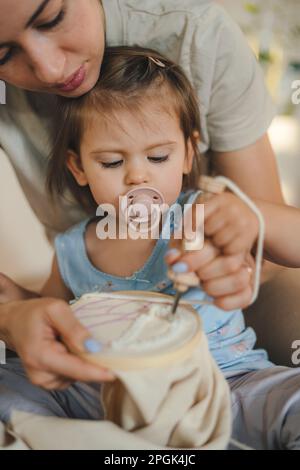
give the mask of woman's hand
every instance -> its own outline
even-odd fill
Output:
[[[24,301],[18,301],[0,305],[0,328],[8,347],[15,349],[22,361],[29,378],[33,384],[40,386],[46,389],[59,389],[67,387],[73,381],[95,382],[108,381],[115,379],[110,372],[88,363],[75,355],[70,353],[66,345],[71,349],[80,352],[88,352],[84,346],[86,340],[91,338],[89,332],[78,322],[68,304],[61,300],[44,298]]]
[[[204,247],[200,250],[182,253],[178,244],[179,240],[173,240],[169,251],[166,255],[165,259],[168,265],[172,266],[173,271],[178,272],[178,279],[181,273],[188,272],[195,272],[199,278],[199,283],[205,292],[209,295],[214,298],[214,304],[220,308],[228,311],[238,308],[244,308],[249,305],[252,297],[253,287],[252,275],[254,264],[254,260],[250,254],[239,253],[235,255],[225,255],[209,240],[205,240]]]
[[[210,238],[212,242],[216,247],[220,248],[225,255],[233,255],[243,253],[250,252],[256,242],[258,235],[259,225],[257,217],[251,209],[240,199],[234,194],[228,192],[224,192],[210,198],[209,200],[204,202],[204,233],[206,237]]]

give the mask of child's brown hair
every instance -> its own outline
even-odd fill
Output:
[[[88,186],[84,187],[79,186],[66,166],[67,151],[71,150],[80,156],[80,144],[84,132],[95,112],[99,112],[103,119],[117,117],[118,110],[123,109],[135,113],[143,113],[143,103],[148,99],[154,100],[158,97],[158,103],[164,106],[168,112],[177,114],[186,143],[190,138],[195,155],[191,175],[185,175],[183,179],[183,189],[195,188],[200,174],[200,153],[198,145],[200,133],[200,119],[199,106],[196,95],[189,81],[180,67],[153,50],[134,47],[112,47],[106,49],[101,69],[100,77],[94,88],[87,94],[75,99],[59,98],[58,104],[55,141],[48,168],[47,186],[52,196],[56,195],[62,196],[67,188],[87,212],[95,214],[96,205]]]

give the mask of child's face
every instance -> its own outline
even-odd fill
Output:
[[[109,203],[118,208],[119,196],[124,196],[129,190],[149,186],[159,190],[163,195],[166,203],[170,205],[175,202],[181,191],[183,176],[191,171],[193,156],[193,152],[191,142],[186,143],[180,126],[179,119],[173,112],[172,116],[162,108],[149,102],[143,108],[143,115],[134,115],[127,111],[118,111],[118,121],[114,118],[108,120],[96,114],[84,135],[81,145],[81,161],[73,154],[69,154],[68,166],[79,184],[83,186],[88,184],[97,204]]]

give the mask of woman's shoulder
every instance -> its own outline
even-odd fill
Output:
[[[210,0],[185,0],[183,3],[182,0],[143,0],[142,9],[140,0],[128,0],[120,4],[119,0],[102,0],[103,5],[105,12],[109,11],[111,9],[115,10],[116,7],[119,7],[123,10],[130,10],[134,12],[145,13],[150,13],[153,15],[164,15],[177,12],[181,13],[186,12],[198,15],[203,14],[210,9],[218,8],[218,5]]]
[[[125,2],[119,2],[119,0],[103,0],[103,6],[105,14],[107,27],[107,41],[109,45],[124,43],[124,45],[130,45],[131,41],[131,37],[134,33],[133,29],[144,30],[145,34],[140,37],[135,35],[135,44],[149,47],[149,40],[148,35],[152,35],[157,37],[157,44],[150,45],[156,49],[160,50],[162,46],[159,41],[161,35],[169,36],[172,31],[197,27],[204,37],[208,28],[215,30],[218,24],[230,23],[230,18],[222,6],[215,2],[210,0],[174,0],[143,0],[142,9],[140,0],[128,0]]]

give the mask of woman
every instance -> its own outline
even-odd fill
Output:
[[[211,161],[216,172],[235,180],[250,196],[283,204],[274,155],[266,133],[273,116],[272,106],[265,90],[260,70],[240,31],[218,6],[207,0],[152,0],[120,2],[116,0],[16,0],[0,0],[0,78],[7,83],[7,104],[0,107],[0,143],[10,159],[30,204],[50,235],[67,228],[82,217],[74,203],[70,199],[58,200],[54,206],[45,195],[45,162],[50,148],[48,136],[52,128],[54,94],[73,98],[89,92],[98,79],[105,45],[136,45],[156,48],[182,66],[199,94],[202,131],[202,151],[211,150]],[[90,350],[95,346],[85,330],[77,324],[65,302],[52,299],[33,299],[28,301],[7,302],[0,306],[0,338],[17,351],[32,382],[49,389],[64,387],[67,380],[96,381],[110,379],[109,374],[91,366],[82,365],[79,359],[69,354],[56,339],[57,335]],[[249,276],[245,275],[245,267],[240,265],[238,270],[233,273],[224,268],[219,274],[223,277],[222,292],[216,289],[213,295],[226,298],[229,309],[249,303]],[[2,276],[2,291],[10,292],[9,298],[14,298],[14,286]],[[27,338],[34,330],[36,340],[28,344]],[[193,254],[193,268],[197,270],[197,258]],[[200,255],[203,265],[203,251]],[[253,171],[249,174],[250,164]]]

